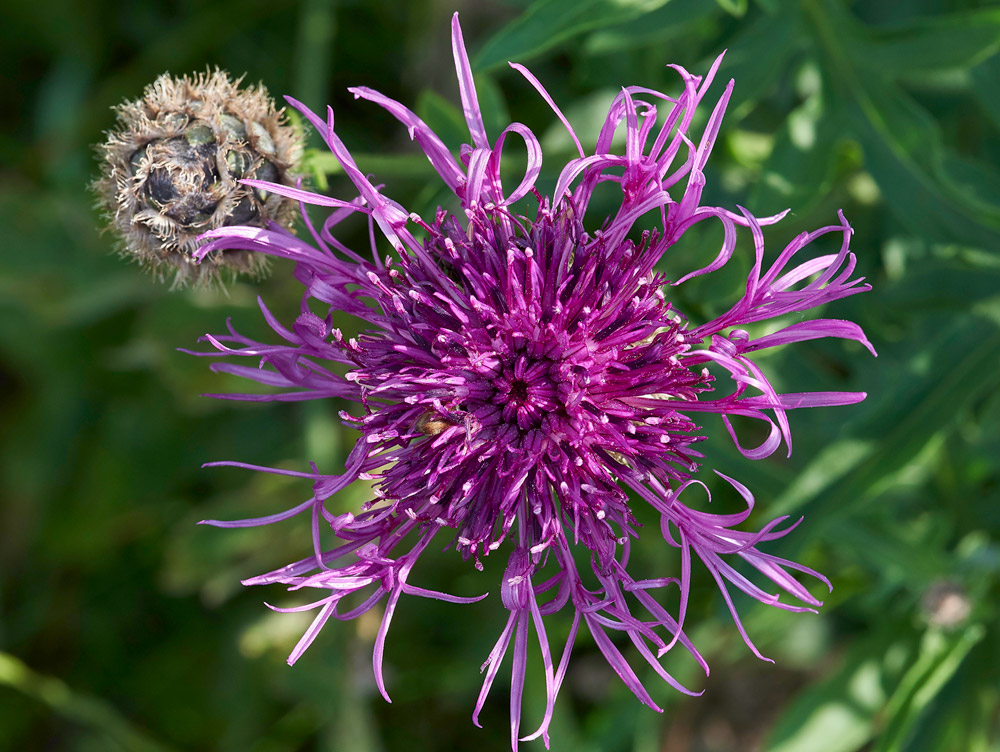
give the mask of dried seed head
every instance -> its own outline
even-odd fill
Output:
[[[269,221],[290,226],[295,210],[292,200],[238,183],[244,178],[292,185],[302,149],[300,136],[285,121],[262,85],[242,89],[222,70],[189,77],[175,78],[165,73],[147,87],[141,99],[124,103],[117,108],[118,124],[99,148],[103,174],[94,184],[100,206],[106,211],[113,230],[122,238],[121,252],[160,274],[169,267],[175,268],[177,282],[214,280],[222,267],[258,274],[265,268],[262,255],[238,250],[217,251],[198,264],[191,259],[201,233],[224,226],[245,225],[265,227]]]

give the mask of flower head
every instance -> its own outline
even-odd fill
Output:
[[[857,403],[864,393],[778,393],[752,357],[759,350],[818,337],[842,337],[871,346],[854,323],[825,319],[799,321],[754,339],[742,327],[870,289],[853,275],[847,220],[797,237],[766,267],[762,226],[780,220],[700,205],[703,172],[733,85],[729,83],[700,134],[693,133],[694,108],[705,98],[720,61],[702,79],[674,66],[683,87],[678,97],[629,86],[615,98],[594,148],[588,152],[540,83],[526,69],[514,64],[565,125],[580,152],[563,169],[551,197],[535,188],[543,154],[529,128],[514,122],[492,140],[485,131],[457,17],[453,23],[453,47],[470,142],[456,159],[429,127],[404,106],[364,87],[352,90],[357,97],[377,103],[403,123],[462,206],[458,215],[440,209],[432,219],[410,214],[364,175],[335,131],[332,110],[325,121],[299,103],[289,99],[318,129],[359,193],[348,201],[250,180],[246,184],[335,210],[318,229],[302,211],[313,244],[276,229],[226,227],[207,233],[213,240],[197,252],[238,249],[292,259],[305,290],[298,319],[285,328],[261,302],[262,312],[282,343],[260,344],[236,332],[206,338],[220,353],[255,360],[253,367],[221,362],[214,367],[274,387],[276,393],[227,397],[260,401],[335,398],[356,402],[358,410],[340,414],[360,435],[341,475],[254,468],[312,479],[313,495],[297,507],[264,518],[211,524],[225,527],[270,524],[307,512],[313,525],[313,554],[295,563],[245,582],[316,590],[318,614],[288,660],[297,660],[329,618],[350,619],[386,600],[373,658],[377,686],[388,699],[381,668],[388,627],[403,593],[457,602],[478,600],[425,590],[410,580],[414,565],[435,536],[449,536],[454,549],[477,567],[490,555],[507,558],[499,597],[510,618],[483,666],[485,678],[474,721],[509,649],[512,653],[511,736],[517,747],[529,642],[535,641],[544,671],[547,701],[541,725],[528,739],[546,734],[578,629],[585,626],[617,674],[645,705],[657,707],[612,636],[621,633],[664,681],[689,694],[659,663],[663,655],[678,645],[708,669],[684,630],[693,559],[700,560],[717,582],[743,637],[756,654],[730,597],[730,586],[775,607],[801,612],[821,604],[794,575],[823,576],[759,549],[792,529],[779,518],[756,532],[741,529],[754,503],[748,489],[721,475],[747,505],[741,514],[709,514],[688,504],[698,465],[701,414],[719,414],[744,455],[759,459],[790,443],[788,409]],[[734,252],[737,227],[751,232],[756,257],[742,296],[722,317],[694,323],[671,304],[671,285],[720,269]],[[647,504],[659,515],[663,540],[680,551],[679,577],[637,578],[628,568],[629,547],[641,533],[632,509]],[[671,283],[655,267],[686,230],[703,221],[721,222],[725,240],[714,262]],[[336,239],[335,225],[355,213],[377,226],[395,253],[388,255],[373,233],[369,258]],[[512,135],[525,141],[528,157],[524,178],[509,192],[499,177],[504,143]],[[324,502],[357,479],[373,480],[374,497],[355,513],[332,514]],[[622,198],[615,216],[595,227],[586,213],[597,184],[617,184]],[[756,419],[768,428],[759,446],[743,447],[729,422],[732,415]],[[546,637],[546,618],[562,610],[571,618],[570,636],[557,652]],[[335,311],[354,315],[367,327],[354,339],[331,327]],[[840,239],[839,252],[802,259],[811,242],[828,234]],[[673,585],[680,589],[679,610],[669,613],[658,592]],[[769,591],[737,570],[742,559],[768,583]],[[590,566],[583,572],[574,551],[589,551]],[[360,604],[345,609],[344,598],[360,593]],[[624,130],[624,150],[613,138]],[[653,216],[656,229],[640,229]]]
[[[117,107],[118,126],[99,148],[103,173],[94,185],[100,203],[121,240],[122,253],[159,272],[173,267],[178,282],[217,277],[220,266],[240,271],[261,272],[265,257],[236,249],[212,254],[195,264],[192,254],[200,244],[197,236],[209,229],[237,225],[268,226],[269,221],[290,225],[295,213],[294,203],[281,195],[242,185],[239,180],[250,177],[292,186],[290,172],[300,159],[301,140],[274,105],[263,86],[242,88],[222,70],[190,77],[161,76],[146,89],[142,98]]]

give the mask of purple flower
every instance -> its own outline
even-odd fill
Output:
[[[743,514],[711,514],[689,506],[702,413],[718,413],[744,456],[764,458],[790,442],[788,409],[856,403],[864,393],[824,392],[779,393],[751,357],[759,350],[819,337],[852,338],[874,352],[858,325],[834,319],[801,320],[755,339],[742,326],[809,309],[870,288],[855,277],[847,220],[798,236],[766,267],[762,227],[780,220],[700,205],[706,164],[733,86],[730,81],[700,135],[691,129],[696,107],[705,96],[722,59],[702,79],[674,65],[683,87],[676,99],[642,87],[626,87],[614,100],[594,148],[588,153],[552,99],[530,72],[515,64],[568,130],[580,154],[563,167],[551,197],[536,190],[543,153],[529,128],[514,122],[493,140],[486,134],[457,17],[451,26],[460,93],[471,141],[456,158],[427,125],[405,106],[365,87],[352,92],[379,105],[403,123],[462,206],[422,219],[389,198],[362,172],[335,131],[332,110],[325,121],[295,100],[288,99],[321,133],[359,194],[347,201],[256,180],[246,184],[334,210],[319,228],[302,212],[312,244],[279,228],[219,228],[198,254],[234,248],[290,259],[305,290],[299,316],[289,329],[259,306],[282,343],[263,345],[236,332],[206,338],[222,354],[252,359],[253,365],[218,363],[213,368],[277,388],[273,394],[224,395],[232,399],[286,401],[331,398],[354,401],[358,409],[340,415],[361,433],[341,476],[220,463],[309,478],[313,495],[297,507],[263,518],[207,524],[230,527],[271,524],[305,513],[312,518],[313,553],[300,561],[245,582],[319,591],[319,600],[286,610],[317,609],[316,618],[288,659],[294,663],[330,618],[351,619],[385,602],[373,655],[376,683],[387,700],[381,665],[389,626],[402,594],[466,603],[481,599],[429,591],[412,582],[415,563],[436,536],[482,569],[481,559],[492,554],[508,558],[499,596],[510,618],[482,667],[486,675],[472,720],[476,720],[507,652],[512,652],[511,740],[545,738],[577,632],[583,625],[620,678],[643,703],[658,709],[613,637],[624,636],[664,681],[690,695],[659,663],[665,652],[678,646],[709,669],[684,632],[693,554],[712,574],[745,641],[758,656],[731,601],[731,587],[778,608],[802,612],[820,605],[794,573],[828,582],[822,575],[759,549],[792,529],[780,517],[756,533],[740,530],[754,504],[747,488],[720,474],[747,505]],[[722,268],[734,251],[737,227],[750,229],[756,258],[741,299],[715,321],[691,322],[669,301],[670,286]],[[633,505],[650,504],[660,516],[663,540],[680,551],[680,576],[637,579],[627,568],[631,542],[640,536]],[[688,228],[708,220],[721,223],[725,239],[714,262],[670,283],[655,267]],[[544,669],[547,700],[540,728],[521,738],[521,698],[529,652],[538,652]],[[523,139],[529,153],[524,178],[510,191],[501,181],[500,162],[507,137]],[[355,513],[331,514],[324,502],[357,479],[373,481],[374,497]],[[369,218],[371,257],[344,246],[333,234],[337,223],[357,213]],[[617,183],[622,199],[615,215],[598,227],[587,217],[588,203],[599,182]],[[757,419],[768,429],[760,446],[743,447],[730,422],[731,415]],[[553,648],[546,634],[547,617],[563,610],[571,621],[568,641]],[[366,329],[355,339],[331,327],[336,311],[356,316]],[[832,234],[841,241],[837,253],[802,258],[813,240]],[[679,611],[671,614],[657,595],[675,585],[680,591]],[[735,567],[747,561],[775,593],[755,584]],[[385,255],[375,225],[396,253]],[[590,567],[581,571],[579,550],[589,552]],[[652,216],[656,229],[640,230]]]

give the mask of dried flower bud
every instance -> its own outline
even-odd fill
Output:
[[[265,227],[269,221],[289,226],[294,215],[294,203],[281,196],[241,184],[241,178],[263,180],[289,185],[295,184],[291,173],[300,159],[302,147],[298,134],[287,124],[262,85],[242,89],[223,71],[179,78],[164,74],[146,88],[142,99],[125,102],[117,108],[118,126],[98,148],[103,165],[102,176],[94,183],[100,205],[107,213],[113,230],[121,236],[123,253],[162,274],[167,265],[176,269],[176,282],[217,279],[220,267],[258,274],[264,269],[263,256],[239,250],[214,251],[199,265],[191,259],[201,233],[224,226],[245,225]]]

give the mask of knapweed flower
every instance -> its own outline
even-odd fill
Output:
[[[176,281],[216,279],[220,267],[257,273],[264,269],[265,257],[237,249],[208,255],[199,265],[193,258],[199,235],[207,230],[234,225],[267,226],[271,221],[290,226],[295,216],[295,202],[278,194],[240,184],[242,178],[254,178],[294,186],[292,173],[301,156],[301,139],[274,104],[263,86],[242,88],[223,71],[176,78],[165,73],[147,87],[141,99],[126,102],[117,108],[118,125],[98,148],[103,175],[93,184],[100,204],[120,240],[122,253],[161,274],[166,269],[176,270]]]
[[[657,707],[621,648],[625,639],[665,682],[689,694],[660,664],[664,653],[677,646],[708,669],[684,630],[694,560],[709,569],[747,645],[757,654],[731,600],[732,587],[776,608],[803,612],[821,605],[796,576],[827,582],[819,573],[761,550],[791,529],[782,517],[753,532],[741,529],[755,502],[748,488],[721,475],[746,504],[742,514],[710,514],[691,501],[703,413],[719,414],[744,456],[762,459],[789,442],[789,409],[856,403],[864,393],[777,391],[753,359],[755,352],[822,336],[853,339],[872,349],[858,325],[835,319],[803,320],[804,311],[870,288],[855,276],[847,220],[798,236],[766,265],[762,226],[781,219],[700,205],[705,167],[733,86],[728,84],[699,135],[691,125],[721,63],[718,59],[702,79],[675,65],[682,88],[676,97],[632,85],[616,95],[594,147],[588,152],[542,85],[524,67],[514,65],[566,126],[579,154],[563,167],[551,196],[537,190],[543,151],[527,126],[513,122],[499,134],[486,134],[457,17],[451,27],[460,94],[471,142],[456,155],[407,107],[365,87],[352,92],[382,107],[406,126],[462,209],[425,218],[408,212],[368,179],[337,134],[332,110],[325,121],[295,100],[288,100],[317,128],[359,193],[343,200],[254,181],[247,184],[335,211],[318,227],[302,212],[312,244],[278,229],[221,227],[198,255],[235,248],[290,259],[305,290],[299,316],[288,328],[259,304],[279,340],[265,345],[237,333],[206,337],[218,353],[249,359],[253,364],[217,363],[213,368],[273,387],[275,393],[225,396],[253,401],[348,400],[358,408],[340,415],[361,434],[340,475],[229,464],[311,479],[313,494],[300,505],[264,518],[208,524],[227,527],[273,524],[303,513],[312,519],[312,552],[300,561],[246,581],[245,585],[280,584],[321,593],[317,601],[287,609],[319,611],[288,660],[297,660],[329,619],[351,619],[385,601],[373,656],[376,684],[388,700],[381,666],[390,622],[404,593],[462,603],[479,599],[424,590],[412,574],[421,554],[439,537],[478,567],[485,556],[505,556],[506,570],[498,590],[509,620],[483,665],[485,679],[472,719],[476,720],[506,654],[511,651],[511,741],[517,747],[530,642],[542,661],[547,699],[540,727],[524,739],[545,738],[577,633],[584,627],[626,686],[649,707]],[[693,322],[671,304],[671,286],[721,268],[733,254],[738,227],[750,231],[755,257],[742,297],[714,321]],[[655,268],[688,229],[706,221],[721,223],[725,239],[714,261],[670,283]],[[629,571],[629,546],[641,533],[632,509],[649,504],[666,544],[679,550],[678,576]],[[501,181],[502,150],[511,136],[527,144],[525,177],[510,191]],[[324,503],[358,478],[372,483],[373,497],[355,512],[333,514]],[[360,213],[370,223],[370,255],[348,247],[334,235],[338,222]],[[600,182],[621,190],[615,215],[595,226],[586,211]],[[767,436],[758,446],[742,446],[730,421],[735,415],[763,422]],[[545,625],[560,611],[571,624],[565,644],[551,646]],[[358,318],[365,331],[349,339],[331,324],[342,312]],[[743,326],[790,315],[770,333],[753,338]],[[810,257],[809,245],[830,235],[840,243],[837,251]],[[664,606],[667,587],[680,589],[676,612]],[[757,583],[738,568],[743,562],[758,573]]]

